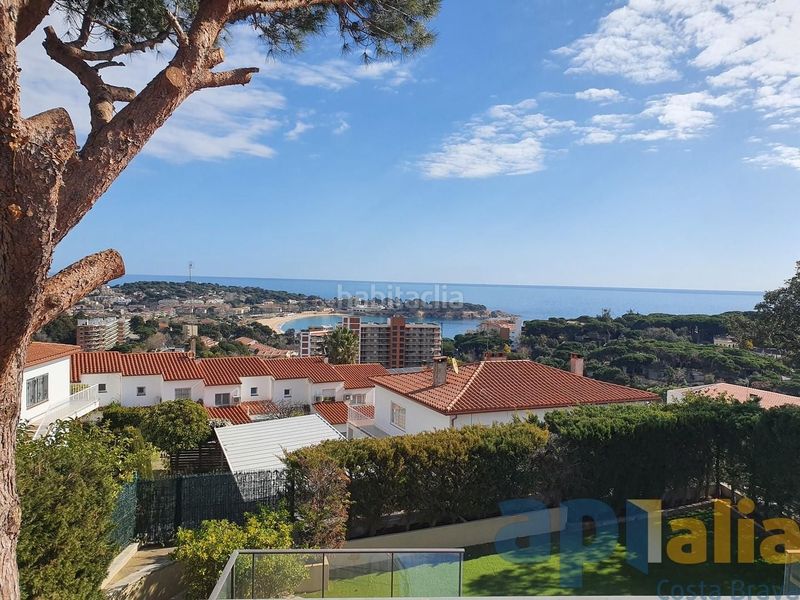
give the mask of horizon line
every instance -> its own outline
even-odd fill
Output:
[[[570,285],[529,284],[493,283],[440,282],[375,280],[355,279],[292,278],[288,277],[250,277],[199,275],[193,275],[192,279],[222,279],[233,280],[250,279],[257,280],[322,282],[333,283],[364,283],[398,285],[402,284],[419,285],[432,285],[491,287],[536,288],[621,291],[658,292],[687,293],[729,294],[744,294],[763,295],[765,291],[680,288],[658,288],[619,286],[592,286]],[[145,274],[137,273],[135,274],[126,274],[121,277],[111,281],[109,285],[113,284],[121,279],[141,277],[154,278],[174,278],[185,277],[184,283],[189,281],[188,275]],[[140,281],[161,281],[156,279],[137,280]],[[205,283],[201,281],[192,281],[198,283]],[[289,291],[287,290],[272,290],[276,291]]]

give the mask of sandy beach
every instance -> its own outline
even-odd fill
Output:
[[[283,325],[295,319],[313,317],[326,317],[335,316],[342,317],[348,315],[331,310],[324,311],[308,311],[292,313],[286,313],[282,315],[273,317],[259,319],[255,319],[255,321],[269,327],[278,333],[283,333]]]

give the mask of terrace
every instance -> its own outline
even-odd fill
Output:
[[[232,553],[209,600],[221,600],[269,598],[293,595],[310,598],[381,597],[456,597],[461,596],[463,549],[397,549],[271,550],[237,550]]]

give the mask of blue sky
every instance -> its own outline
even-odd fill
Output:
[[[247,31],[234,31],[225,66],[262,66],[262,73],[246,88],[199,91],[185,104],[57,250],[56,268],[108,246],[124,254],[128,273],[181,274],[191,259],[201,275],[341,279],[763,290],[777,286],[790,275],[800,255],[800,2],[741,0],[646,0],[608,3],[555,0],[499,0],[490,4],[469,0],[443,0],[436,47],[410,60],[362,66],[357,55],[341,56],[336,38],[315,40],[304,55],[269,62]],[[82,88],[46,57],[34,35],[21,47],[23,106],[29,114],[56,105],[66,106],[84,136],[88,120]],[[139,88],[166,62],[164,56],[133,56],[112,82]]]

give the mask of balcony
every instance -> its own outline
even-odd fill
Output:
[[[47,412],[31,421],[30,426],[35,429],[34,438],[45,436],[55,422],[78,418],[85,415],[99,407],[98,385],[84,387],[62,401],[54,404]]]
[[[291,597],[351,598],[400,597],[457,597],[461,595],[463,549],[337,549],[333,550],[237,550],[232,553],[209,599],[222,600]]]
[[[348,425],[359,430],[369,437],[376,438],[388,437],[389,434],[378,428],[375,424],[375,405],[363,404],[365,405],[348,405]]]

